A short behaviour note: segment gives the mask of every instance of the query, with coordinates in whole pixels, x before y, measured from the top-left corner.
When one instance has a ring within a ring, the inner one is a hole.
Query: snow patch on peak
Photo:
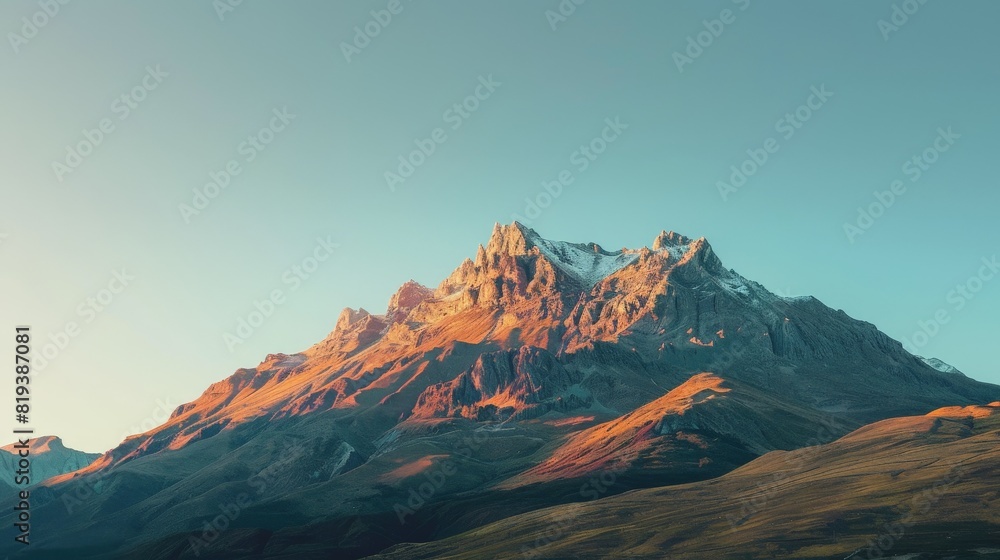
[[[739,275],[734,275],[727,278],[720,278],[720,285],[728,291],[746,296],[751,296],[751,290],[747,281]]]
[[[691,248],[689,244],[674,246],[664,246],[658,249],[654,248],[654,249],[662,251],[667,251],[672,259],[679,261],[683,259],[685,255],[689,252]]]
[[[917,355],[919,359],[932,368],[940,372],[953,374],[964,375],[960,370],[941,360],[936,358],[925,358]]]
[[[564,242],[546,240],[537,235],[533,230],[528,229],[524,232],[530,242],[551,262],[569,275],[580,281],[585,287],[590,288],[605,278],[632,263],[639,257],[639,253],[634,251],[625,251],[607,252],[595,243],[587,244],[576,244]]]

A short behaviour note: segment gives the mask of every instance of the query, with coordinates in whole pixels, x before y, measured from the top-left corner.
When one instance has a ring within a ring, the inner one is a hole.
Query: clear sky
[[[982,263],[1000,252],[997,180],[1000,4],[990,1],[926,2],[850,1],[582,2],[533,1],[244,2],[229,10],[220,2],[70,2],[50,16],[33,0],[1,3],[0,254],[0,328],[9,329],[3,348],[13,353],[13,324],[32,325],[37,355],[52,340],[46,367],[34,374],[32,426],[87,451],[104,451],[240,367],[256,365],[268,352],[298,352],[327,335],[345,305],[381,311],[395,288],[410,278],[434,286],[488,237],[493,224],[521,215],[545,237],[617,247],[648,245],[662,228],[709,239],[726,265],[778,292],[814,296],[901,339],[912,339],[922,320],[933,335],[916,337],[920,354],[939,357],[979,379],[1000,383],[996,354],[1000,283]],[[241,345],[224,338],[276,289],[282,301]],[[561,176],[565,184],[553,201],[541,185]],[[877,219],[859,218],[858,208],[870,206]],[[743,184],[730,166],[752,172]],[[419,164],[401,171],[400,156]],[[525,197],[548,206],[536,213]],[[308,257],[331,255],[313,268]]]

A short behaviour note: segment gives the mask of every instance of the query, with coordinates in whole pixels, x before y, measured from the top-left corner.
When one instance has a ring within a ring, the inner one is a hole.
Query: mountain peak
[[[544,238],[531,228],[516,221],[508,225],[496,223],[486,247],[478,249],[475,264],[479,266],[498,262],[505,257],[517,257],[534,254],[540,256],[585,288],[593,287],[596,283],[635,262],[650,249],[624,249],[617,251],[607,251],[595,242],[575,243],[551,240]],[[687,260],[693,260],[715,271],[721,266],[704,237],[694,240],[672,231],[662,231],[653,241],[652,251],[669,253],[671,262],[675,263]]]
[[[390,322],[394,323],[404,319],[412,309],[433,295],[434,291],[411,279],[404,283],[390,299],[387,310],[386,315]]]
[[[361,320],[371,314],[363,308],[360,308],[356,310],[348,307],[343,309],[339,316],[334,329],[335,332],[342,331]]]
[[[684,236],[673,231],[661,231],[659,235],[654,239],[652,247],[653,250],[659,250],[670,247],[679,247],[688,245],[693,241],[685,236]]]
[[[486,254],[491,255],[503,254],[513,256],[526,254],[534,245],[532,240],[540,238],[534,230],[516,221],[509,225],[495,224],[489,241],[486,247]]]
[[[66,449],[61,439],[56,436],[43,436],[31,439],[29,447],[32,454],[37,455],[53,451],[62,451]],[[13,454],[17,454],[16,444],[12,443],[1,448],[3,450]]]

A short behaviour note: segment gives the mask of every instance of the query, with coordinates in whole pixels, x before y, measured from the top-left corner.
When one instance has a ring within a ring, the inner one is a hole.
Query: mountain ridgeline
[[[434,541],[528,512],[581,500],[581,485],[611,479],[615,483],[587,487],[596,496],[715,479],[773,452],[829,443],[862,426],[893,417],[921,415],[944,406],[982,405],[1000,399],[1000,388],[928,364],[877,329],[809,297],[784,298],[724,267],[707,241],[662,231],[648,247],[608,251],[597,245],[549,241],[521,224],[496,225],[488,242],[433,289],[408,281],[391,297],[385,314],[345,308],[329,336],[301,353],[268,355],[258,367],[241,369],[176,410],[164,425],[130,437],[83,469],[50,479],[36,494],[36,554],[71,554],[79,558],[324,558],[374,555],[397,543]]]

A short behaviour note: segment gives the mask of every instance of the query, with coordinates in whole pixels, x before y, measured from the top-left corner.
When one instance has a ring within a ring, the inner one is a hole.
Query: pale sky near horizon
[[[240,367],[253,367],[269,353],[300,351],[325,337],[346,305],[380,312],[397,287],[410,278],[434,287],[487,239],[495,222],[510,223],[519,214],[544,237],[619,248],[649,245],[661,228],[709,240],[725,265],[777,292],[813,296],[902,340],[912,340],[922,321],[935,335],[917,338],[919,354],[941,358],[979,380],[1000,383],[995,350],[1000,284],[984,264],[1000,252],[996,158],[1000,4],[983,0],[962,3],[866,0],[821,3],[780,0],[586,2],[561,17],[559,1],[356,2],[246,2],[220,14],[216,2],[69,2],[49,17],[35,0],[1,3],[0,216],[0,328],[9,332],[0,348],[13,353],[13,325],[31,324],[37,353],[52,340],[51,359],[32,381],[32,422],[37,434],[59,434],[70,447],[101,452],[154,423]],[[231,351],[224,336],[276,289],[285,297],[266,320]],[[421,144],[429,153],[402,182],[385,177]],[[536,216],[524,199],[547,201],[543,184],[561,176],[571,182]],[[226,186],[195,214],[195,196],[215,175]],[[753,171],[742,186],[719,188],[733,179],[732,165]],[[310,272],[293,268],[330,253]],[[858,207],[872,207],[878,218],[859,218]]]

